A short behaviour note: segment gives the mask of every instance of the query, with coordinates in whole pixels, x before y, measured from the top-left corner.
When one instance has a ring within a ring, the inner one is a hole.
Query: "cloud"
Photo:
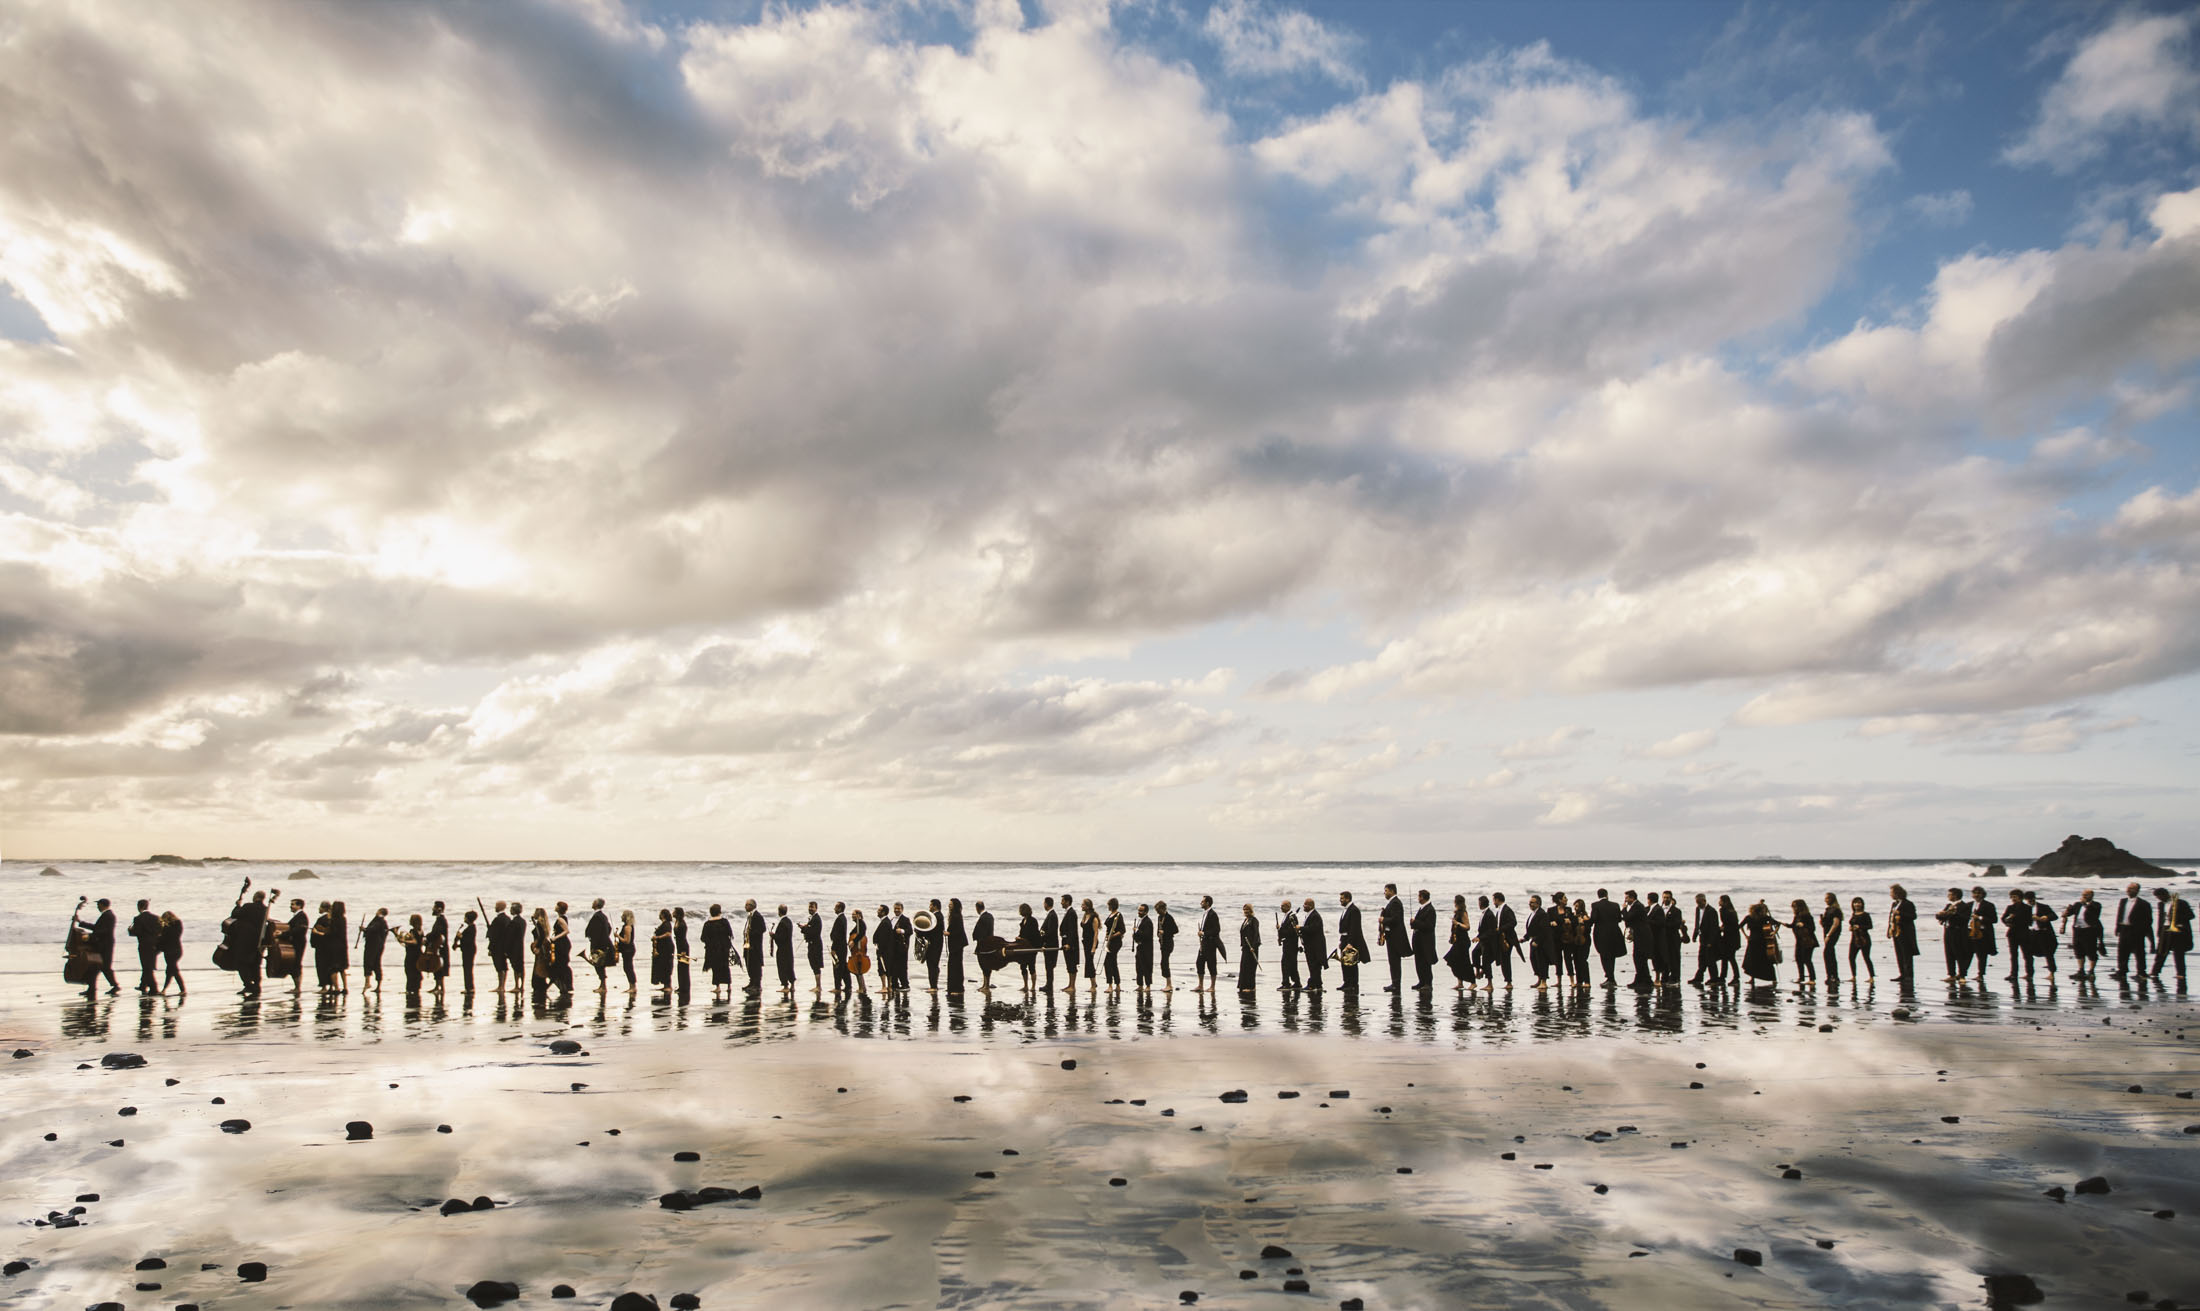
[[[1958,227],[1968,222],[1973,210],[1973,198],[1968,190],[1958,189],[1945,192],[1919,194],[1909,197],[1904,206],[1927,224],[1937,227]]]
[[[1636,754],[1649,759],[1677,759],[1697,754],[1716,744],[1718,740],[1716,730],[1700,729],[1683,732],[1641,748]]]
[[[1498,751],[1498,758],[1509,761],[1550,759],[1570,754],[1578,743],[1593,735],[1594,730],[1579,725],[1564,725],[1543,736],[1517,740],[1506,745]]]
[[[1964,752],[2025,755],[2062,754],[2074,751],[2094,738],[2132,728],[2143,722],[2136,716],[2111,718],[2088,708],[2064,708],[2044,715],[2022,714],[1919,714],[1865,719],[1857,728],[1858,734],[1866,739],[1901,733],[1920,745],[1940,745]]]
[[[1201,29],[1219,48],[1225,70],[1237,76],[1273,77],[1311,71],[1337,84],[1357,85],[1363,80],[1352,63],[1355,41],[1300,10],[1265,5],[1257,0],[1223,0],[1211,7]]]
[[[2017,165],[2045,165],[2065,172],[2100,154],[2117,133],[2153,131],[2200,139],[2200,73],[2191,62],[2192,15],[2126,12],[2083,41],[2042,101],[2037,118],[2025,135],[2005,149],[2003,158]]]
[[[1895,163],[1878,125],[1845,110],[1738,120],[1648,108],[1623,79],[1530,45],[1370,86],[1349,36],[1293,11],[1231,1],[1205,19],[1232,76],[1309,75],[1334,97],[1283,123],[1242,124],[1202,74],[1095,7],[979,5],[958,16],[833,4],[662,27],[617,4],[233,8],[206,15],[95,1],[15,16],[0,66],[0,280],[43,328],[0,341],[0,731],[10,816],[95,812],[106,787],[146,813],[560,813],[626,806],[675,826],[800,818],[809,791],[1064,814],[1140,796],[1196,795],[1230,826],[1310,812],[1439,832],[1467,795],[1521,826],[1631,815],[1626,795],[1578,783],[1584,801],[1439,769],[1440,747],[1361,724],[1355,698],[1398,697],[1422,715],[1479,692],[1711,686],[1755,723],[2033,712],[2195,669],[2194,530],[2179,474],[2114,510],[2071,500],[2137,449],[2126,429],[2184,406],[2200,341],[2200,191],[2159,194],[2146,232],[1948,260],[1916,304],[1796,355],[1785,337],[1853,268],[1861,206]],[[1289,650],[1249,676],[1265,700],[1137,665],[1152,642],[1254,619],[1335,624],[1354,650]],[[1975,425],[2013,437],[2007,460],[1968,443]]]

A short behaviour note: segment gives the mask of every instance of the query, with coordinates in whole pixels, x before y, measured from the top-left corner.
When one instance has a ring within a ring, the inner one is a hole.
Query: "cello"
[[[220,939],[212,950],[212,963],[216,968],[233,971],[238,968],[232,943],[236,914],[250,888],[251,877],[247,876],[241,886],[231,912],[222,922]],[[256,952],[259,946],[256,942],[251,949]]]
[[[64,981],[72,985],[89,985],[96,979],[104,964],[91,949],[89,931],[79,918],[82,909],[88,900],[88,896],[80,896],[77,906],[72,912],[65,940],[65,952]]]

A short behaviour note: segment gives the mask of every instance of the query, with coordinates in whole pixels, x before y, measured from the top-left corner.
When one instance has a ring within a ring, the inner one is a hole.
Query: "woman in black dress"
[[[1088,985],[1088,994],[1096,994],[1098,989],[1097,978],[1099,964],[1098,957],[1101,932],[1101,919],[1090,898],[1084,898],[1081,904],[1080,928],[1085,965],[1085,975]]]
[[[390,932],[386,908],[378,908],[362,930],[363,987],[371,979],[375,992],[380,993],[383,980],[382,955]]]
[[[324,902],[309,932],[310,942],[315,963],[318,989],[322,996],[334,995],[335,987],[336,963],[339,940],[335,937],[336,929],[333,903]]]
[[[1587,904],[1582,898],[1574,898],[1567,939],[1573,977],[1577,990],[1590,987],[1589,960],[1592,927]]]
[[[631,994],[636,991],[638,982],[635,967],[637,927],[632,909],[622,910],[620,923],[615,938],[615,944]]]
[[[1793,940],[1798,985],[1818,982],[1816,964],[1818,943],[1816,923],[1806,901],[1798,898],[1791,903],[1792,918],[1790,924]]]
[[[1118,957],[1126,931],[1126,924],[1120,913],[1117,899],[1112,897],[1107,900],[1107,915],[1103,923],[1105,938],[1105,949],[1104,972],[1109,994],[1114,995],[1120,993],[1120,977]]]
[[[673,923],[670,909],[660,909],[659,920],[652,934],[650,968],[653,988],[662,994],[669,996],[673,981],[675,949],[673,939]]]
[[[684,1002],[691,993],[691,969],[692,959],[684,907],[675,906],[672,912],[672,923],[676,987],[679,998]]]
[[[959,898],[949,898],[947,905],[946,951],[947,991],[950,996],[960,996],[965,988],[963,958],[968,942],[968,935]],[[1061,938],[1066,948],[1074,941],[1074,933],[1064,933]],[[1073,981],[1076,973],[1074,955],[1069,959],[1069,972]]]
[[[160,949],[166,965],[166,972],[160,990],[164,996],[169,982],[177,984],[179,997],[188,994],[180,970],[180,962],[183,952],[182,940],[183,924],[173,912],[163,912],[160,918]]]
[[[422,915],[415,913],[409,917],[406,927],[400,930],[397,936],[403,950],[403,964],[406,996],[416,999],[420,991],[422,979],[422,955],[425,938]]]
[[[332,937],[334,941],[335,969],[335,989],[338,995],[348,994],[348,971],[351,940],[348,927],[348,912],[346,904],[342,899],[332,902]]]
[[[1847,957],[1852,986],[1858,974],[1858,962],[1861,958],[1865,977],[1875,980],[1876,975],[1871,956],[1871,947],[1874,925],[1874,920],[1861,897],[1852,897],[1847,927],[1849,936]]]
[[[1473,949],[1473,926],[1468,917],[1465,894],[1455,894],[1454,906],[1444,960],[1455,976],[1455,991],[1463,991],[1474,980]]]
[[[1256,989],[1259,948],[1261,937],[1253,904],[1245,902],[1240,928],[1241,955],[1238,976],[1238,991],[1242,994],[1252,994]]]
[[[1818,918],[1823,950],[1825,981],[1830,986],[1838,983],[1840,976],[1836,948],[1844,930],[1844,918],[1837,895],[1829,892],[1824,895],[1823,907]]]
[[[1777,982],[1776,966],[1779,960],[1780,925],[1773,919],[1764,901],[1754,902],[1741,923],[1743,938],[1742,970],[1751,980],[1759,982]]]

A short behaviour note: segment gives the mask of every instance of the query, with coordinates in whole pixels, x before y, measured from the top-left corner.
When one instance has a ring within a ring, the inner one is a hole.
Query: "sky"
[[[606,0],[375,4],[0,0],[0,856],[825,860],[1634,859],[2035,855],[2080,832],[2168,858],[2200,847],[2200,18],[2182,5],[1101,2],[632,5]]]

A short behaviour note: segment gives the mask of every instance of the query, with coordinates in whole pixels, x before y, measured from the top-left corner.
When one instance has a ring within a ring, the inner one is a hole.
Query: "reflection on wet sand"
[[[632,993],[582,994],[567,1002],[493,993],[410,996],[369,991],[331,997],[268,994],[246,999],[202,987],[188,998],[103,996],[89,1000],[58,988],[18,1000],[17,1010],[49,1004],[65,1039],[151,1041],[184,1037],[198,1024],[217,1037],[293,1035],[318,1039],[435,1039],[447,1028],[562,1022],[622,1036],[716,1031],[731,1042],[780,1042],[818,1029],[845,1038],[891,1040],[943,1035],[1040,1041],[1079,1035],[1155,1038],[1226,1034],[1338,1035],[1477,1047],[1622,1035],[1745,1032],[1783,1024],[1817,1025],[1905,1013],[1938,1015],[1956,1023],[1996,1023],[2120,1006],[2183,1002],[2188,994],[2174,985],[2049,980],[2000,985],[1965,982],[1905,990],[1868,980],[1804,992],[1772,986],[1384,994],[1219,994],[1158,991],[1151,994],[1002,993],[763,997],[679,1001]]]
[[[1985,1274],[2026,1274],[2058,1305],[2146,1288],[2154,1298],[2200,1299],[2182,1227],[2200,1207],[2200,1112],[2191,1109],[2193,1008],[2174,993],[1955,988],[1901,998],[1886,984],[1801,996],[1778,990],[1275,998],[1232,995],[759,998],[684,1005],[615,993],[561,1008],[486,995],[417,1004],[397,996],[54,1000],[5,1012],[36,1054],[0,1068],[0,1200],[23,1222],[97,1193],[75,1226],[19,1228],[13,1254],[35,1263],[0,1286],[0,1305],[131,1305],[192,1301],[233,1308],[451,1306],[475,1279],[513,1279],[536,1306],[562,1281],[594,1307],[621,1291],[696,1292],[704,1307],[1053,1306],[1266,1305],[1637,1307],[1986,1305]],[[761,1197],[667,1211],[665,1193],[754,1186]],[[2041,1196],[2095,1174],[2112,1180],[2107,1196]],[[140,1052],[145,1069],[99,1069],[101,1053]],[[237,1280],[245,1260],[268,1263],[264,1285]],[[495,1203],[444,1216],[445,1198]]]

